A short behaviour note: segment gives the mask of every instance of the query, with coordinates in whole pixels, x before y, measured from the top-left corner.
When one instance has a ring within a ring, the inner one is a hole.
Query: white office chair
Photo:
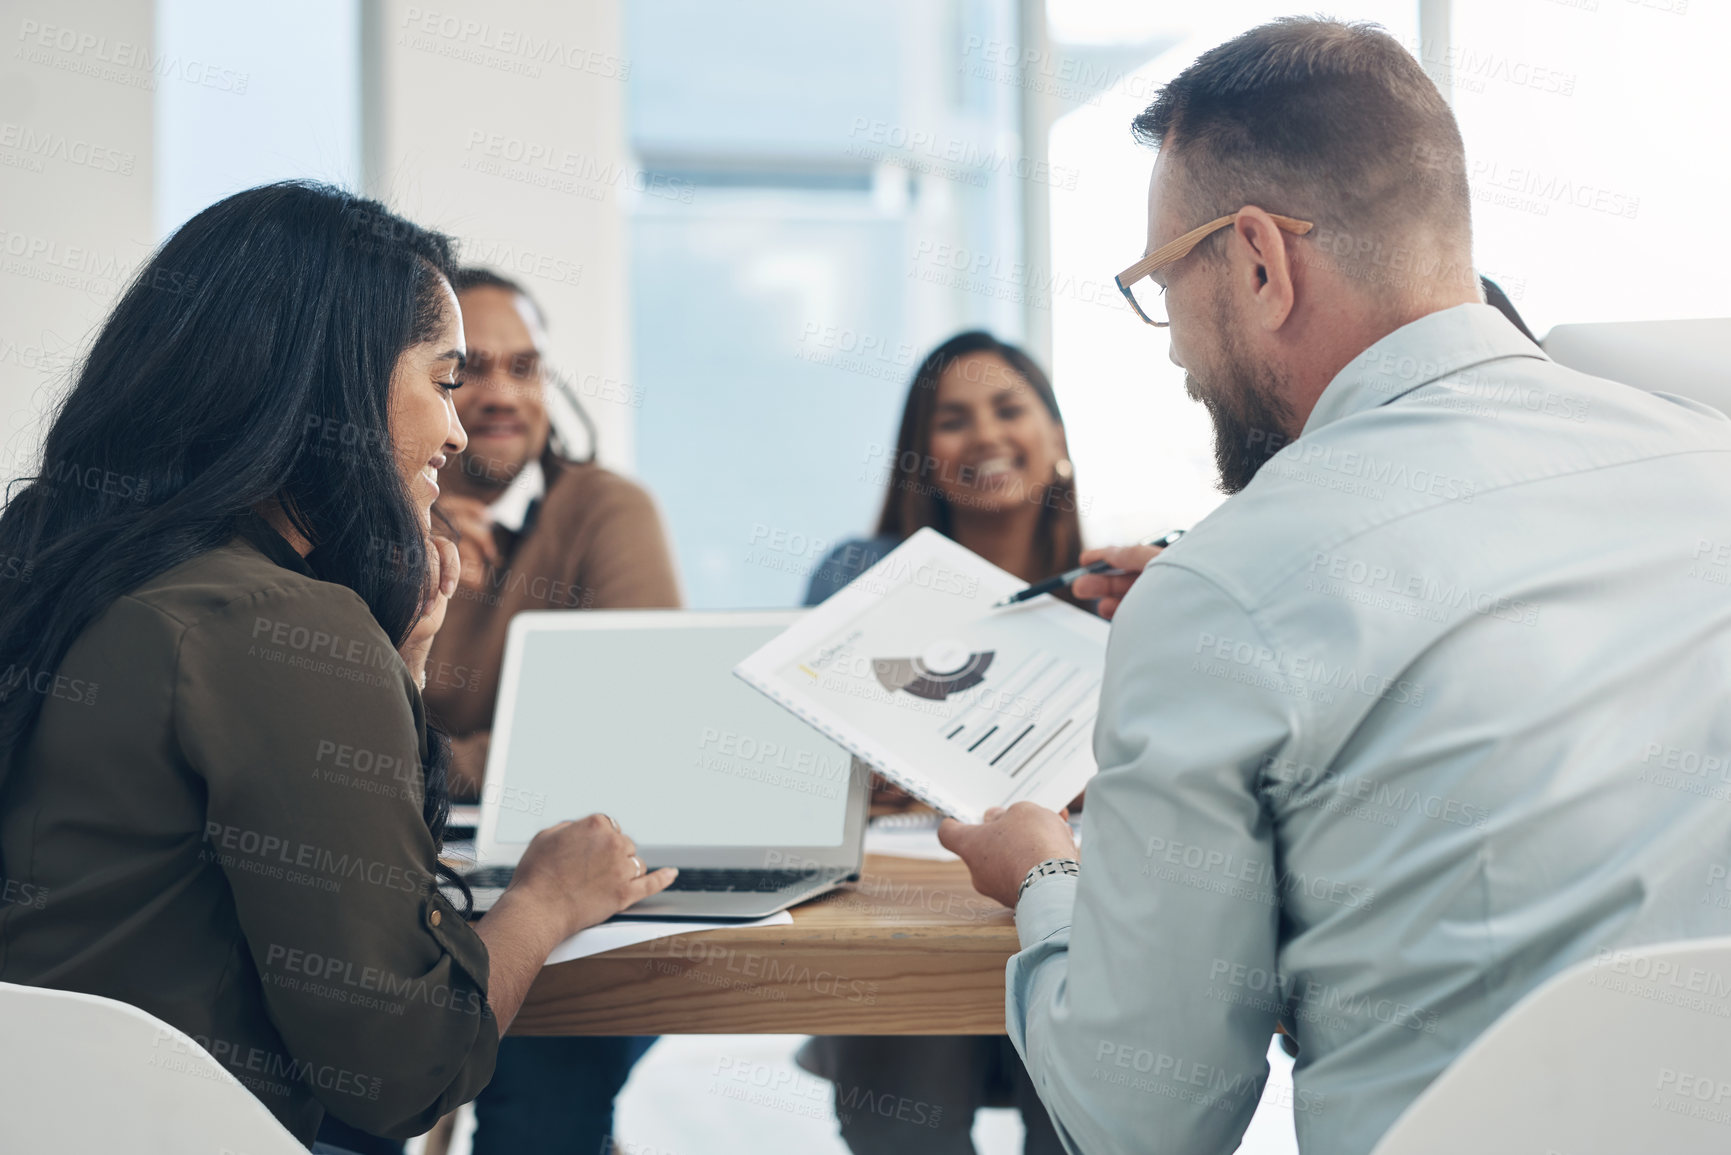
[[[188,1152],[243,1155],[306,1155],[306,1150],[242,1084],[189,1036],[130,1004],[91,995],[0,983],[0,1151],[22,1155],[77,1152],[81,1155],[184,1155]]]
[[[1731,1149],[1731,937],[1630,948],[1578,965],[1540,986],[1488,1029],[1402,1114],[1372,1155],[1608,1155],[1722,1155]]]
[[[1660,321],[1570,324],[1554,326],[1540,343],[1545,352],[1558,363],[1587,373],[1651,391],[1672,393],[1731,413],[1731,361],[1725,354],[1731,347],[1731,318]]]

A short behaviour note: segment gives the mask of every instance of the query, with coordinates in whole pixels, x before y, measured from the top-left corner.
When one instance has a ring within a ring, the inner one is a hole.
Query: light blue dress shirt
[[[1293,1101],[1300,1148],[1329,1155],[1365,1155],[1414,1098],[1483,1030],[1544,979],[1604,948],[1731,932],[1731,421],[1708,407],[1586,376],[1555,364],[1488,305],[1460,305],[1404,326],[1362,353],[1327,386],[1299,437],[1138,579],[1112,626],[1095,746],[1100,772],[1087,789],[1081,879],[1056,876],[1031,885],[1016,910],[1022,951],[1008,964],[1008,1029],[1072,1151],[1213,1155],[1233,1151],[1258,1101],[1277,1018],[1299,1039]]]

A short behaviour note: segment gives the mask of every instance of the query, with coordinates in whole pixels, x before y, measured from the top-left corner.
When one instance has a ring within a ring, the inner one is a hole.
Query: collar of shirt
[[[545,473],[539,460],[531,459],[522,468],[499,497],[487,507],[491,523],[515,533],[523,533],[533,505],[544,497],[546,490]]]
[[[318,576],[310,560],[313,555],[304,558],[265,518],[250,510],[241,516],[236,532],[253,545],[270,560],[279,566],[314,578]]]
[[[1494,307],[1483,304],[1464,304],[1429,314],[1392,332],[1358,355],[1334,377],[1319,397],[1302,430],[1305,436],[1342,418],[1386,404],[1422,386],[1482,363],[1512,357],[1549,358]]]

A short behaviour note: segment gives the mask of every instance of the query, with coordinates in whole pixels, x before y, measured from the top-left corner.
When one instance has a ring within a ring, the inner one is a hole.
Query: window
[[[690,605],[705,608],[800,603],[810,572],[838,541],[869,534],[883,497],[879,461],[890,450],[911,373],[930,348],[959,329],[985,325],[1011,341],[1021,338],[1023,309],[1012,272],[1021,265],[1021,187],[1030,169],[1017,141],[1018,90],[967,70],[968,54],[1012,39],[1010,0],[805,3],[798,0],[757,0],[722,6],[699,0],[628,0],[629,143],[644,172],[634,202],[630,254],[634,370],[646,399],[637,419],[636,469],[667,513]]]
[[[1089,543],[1127,542],[1196,523],[1224,499],[1216,489],[1212,431],[1204,409],[1186,396],[1182,371],[1168,360],[1166,337],[1136,320],[1112,284],[1112,276],[1144,252],[1147,190],[1154,154],[1130,141],[1129,124],[1163,85],[1202,53],[1241,32],[1292,11],[1290,3],[1254,2],[1166,5],[1099,0],[1050,0],[1048,8],[1054,72],[1083,75],[1082,62],[1095,62],[1094,82],[1071,93],[1073,106],[1051,128],[1049,150],[1053,165],[1074,167],[1085,173],[1072,198],[1051,200],[1052,266],[1076,272],[1077,284],[1102,281],[1107,291],[1053,296],[1054,383],[1063,404]],[[1417,44],[1416,0],[1361,0],[1333,7],[1332,16],[1376,21],[1407,43]]]
[[[233,5],[214,0],[157,0],[155,54],[158,72],[172,78],[155,86],[154,219],[158,238],[163,238],[195,214],[231,193],[275,180],[305,177],[360,188],[361,114],[359,0],[305,0],[292,6]]]
[[[1466,145],[1478,267],[1504,287],[1537,335],[1561,323],[1674,319],[1731,315],[1731,286],[1716,266],[1724,247],[1702,216],[1731,200],[1731,154],[1723,145],[1723,47],[1731,37],[1731,5],[1697,0],[1454,0],[1452,42],[1445,73]]]

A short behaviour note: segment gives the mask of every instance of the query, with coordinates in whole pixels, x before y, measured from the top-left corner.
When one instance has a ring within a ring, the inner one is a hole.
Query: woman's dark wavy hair
[[[982,330],[960,332],[935,348],[916,369],[902,415],[888,488],[876,533],[904,540],[923,526],[954,537],[950,504],[931,475],[936,466],[929,453],[940,381],[947,370],[960,359],[977,354],[995,355],[1032,389],[1061,430],[1063,420],[1051,382],[1043,370],[1025,351]],[[1044,507],[1036,527],[1036,552],[1042,573],[1055,574],[1074,567],[1083,546],[1074,475],[1048,485],[1038,499]]]
[[[445,317],[446,285],[454,269],[452,240],[393,214],[380,204],[319,183],[291,181],[246,190],[202,210],[175,233],[133,279],[94,341],[46,436],[41,474],[16,483],[0,515],[0,557],[27,559],[27,580],[0,580],[0,669],[55,671],[77,636],[115,600],[161,573],[228,542],[251,512],[274,501],[314,547],[319,576],[358,592],[394,645],[406,639],[432,586],[423,569],[423,533],[394,459],[388,421],[390,380],[401,352],[434,336]],[[0,680],[0,777],[31,737],[43,700],[23,677]],[[435,731],[424,770],[423,817],[438,844],[449,816],[450,742]],[[94,470],[129,480],[125,485],[56,484]],[[334,426],[345,452],[318,453],[320,437]],[[408,567],[380,564],[380,559],[411,559]]]

